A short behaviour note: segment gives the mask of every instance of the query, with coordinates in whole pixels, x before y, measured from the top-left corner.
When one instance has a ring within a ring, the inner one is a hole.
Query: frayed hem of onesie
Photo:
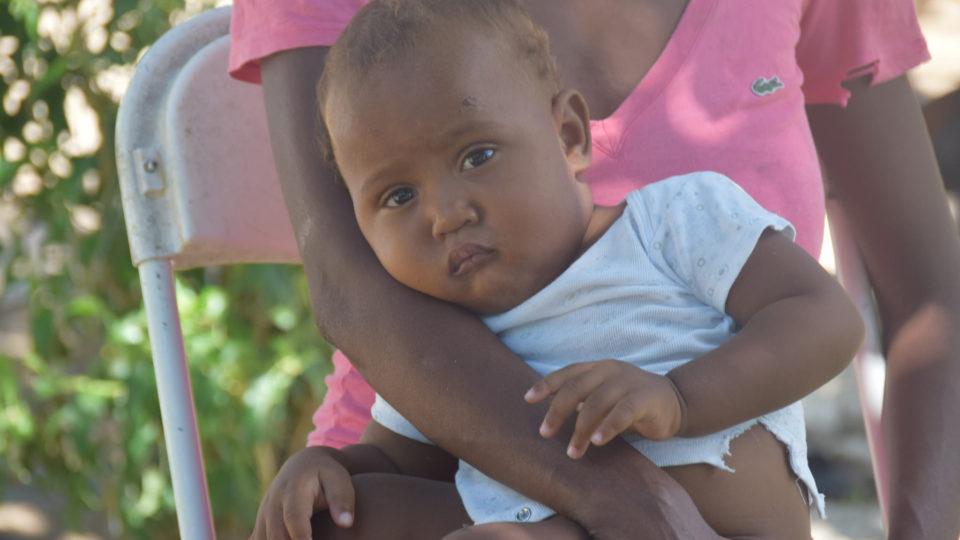
[[[661,453],[654,448],[638,449],[654,462],[658,467],[668,467],[690,465],[698,463],[706,464],[729,473],[735,473],[735,469],[728,465],[724,459],[732,455],[730,449],[732,441],[760,422],[757,418],[750,422],[739,426],[734,430],[725,434],[718,444],[710,443],[710,457],[698,457],[695,461],[677,460],[677,455],[672,455],[665,452]],[[633,444],[634,440],[625,437],[628,443]],[[635,440],[644,440],[638,436]]]
[[[758,419],[747,424],[743,425],[737,430],[729,433],[722,439],[719,458],[719,463],[708,463],[711,465],[726,472],[735,473],[735,469],[729,466],[726,462],[726,458],[733,455],[730,449],[733,440],[742,435],[754,426],[762,424]]]
[[[815,484],[808,482],[801,478],[798,470],[802,470],[802,464],[798,463],[794,443],[786,440],[772,427],[761,418],[756,422],[763,426],[766,431],[774,436],[776,440],[785,446],[788,454],[788,462],[791,470],[796,477],[797,484],[805,489],[807,497],[808,508],[815,508],[820,519],[826,519],[827,515],[825,504],[825,495],[819,492]]]

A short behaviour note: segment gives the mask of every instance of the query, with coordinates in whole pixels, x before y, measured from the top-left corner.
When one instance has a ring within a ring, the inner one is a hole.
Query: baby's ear
[[[585,170],[591,164],[592,146],[588,105],[583,96],[577,90],[567,89],[554,96],[552,103],[552,109],[559,137],[571,169],[578,175]]]

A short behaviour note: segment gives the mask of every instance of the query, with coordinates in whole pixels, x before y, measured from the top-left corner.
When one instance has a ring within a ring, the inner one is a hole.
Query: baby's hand
[[[293,455],[281,468],[260,505],[252,540],[312,540],[310,518],[316,511],[328,509],[334,522],[341,527],[350,527],[353,522],[355,495],[351,474],[332,456],[329,447],[309,447]]]
[[[683,426],[685,408],[682,396],[668,377],[651,373],[616,359],[572,364],[550,374],[533,386],[525,396],[526,402],[537,403],[555,394],[540,429],[541,435],[548,438],[554,435],[574,411],[578,411],[575,430],[567,450],[569,457],[576,459],[584,455],[590,443],[601,446],[629,428],[647,439],[661,440],[673,437]]]

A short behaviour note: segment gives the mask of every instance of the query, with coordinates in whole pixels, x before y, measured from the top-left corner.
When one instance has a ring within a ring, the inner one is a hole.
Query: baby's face
[[[454,38],[436,38],[434,46],[417,48],[406,60],[372,73],[355,95],[340,95],[334,87],[324,111],[338,165],[351,195],[360,229],[386,270],[401,283],[429,295],[487,314],[505,311],[527,299],[559,275],[581,251],[592,207],[588,188],[576,177],[589,163],[588,119],[579,94],[562,93],[554,99],[524,71],[526,65],[506,56],[492,39],[470,33]]]

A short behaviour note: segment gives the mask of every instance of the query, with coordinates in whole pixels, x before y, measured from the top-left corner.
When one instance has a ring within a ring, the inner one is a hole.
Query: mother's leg
[[[666,468],[665,470],[687,490],[706,521],[724,538],[775,539],[779,540],[810,539],[810,519],[805,488],[801,488],[788,463],[785,447],[762,426],[755,426],[731,442],[730,454],[725,461],[736,473],[701,464]]]
[[[311,521],[313,538],[326,540],[357,539],[381,540],[386,539],[407,540],[438,539],[471,523],[454,485],[450,483],[394,474],[371,473],[353,476],[356,498],[355,517],[353,527],[346,529],[336,526],[326,511],[318,512]]]

